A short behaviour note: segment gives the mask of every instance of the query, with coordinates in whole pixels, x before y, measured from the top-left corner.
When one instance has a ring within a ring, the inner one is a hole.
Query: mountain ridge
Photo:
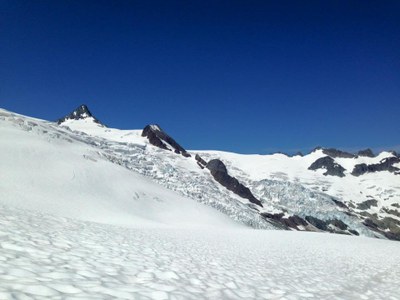
[[[148,125],[142,130],[119,130],[106,127],[97,122],[86,106],[82,111],[64,119],[58,126],[70,130],[74,137],[92,145],[101,155],[111,162],[148,177],[157,183],[195,200],[213,207],[234,219],[254,227],[272,226],[278,228],[307,231],[324,231],[354,235],[363,235],[399,239],[400,218],[398,209],[395,205],[399,202],[399,188],[394,186],[396,171],[392,172],[382,167],[375,167],[380,170],[368,170],[357,177],[350,173],[357,164],[376,165],[382,161],[391,168],[398,168],[398,158],[393,153],[382,152],[372,157],[369,150],[365,155],[349,155],[340,150],[319,148],[303,156],[298,155],[291,157],[282,154],[264,155],[242,155],[233,153],[213,151],[187,151],[157,125]],[[334,165],[343,166],[342,176],[338,177],[330,173],[323,164],[313,170],[307,170],[314,162],[327,156]],[[224,166],[224,172],[217,171],[212,167],[207,167],[215,158]],[[148,136],[150,131],[161,143],[152,143]],[[376,171],[385,176],[389,181],[385,183],[378,178]],[[356,196],[356,191],[367,194]],[[374,204],[368,206],[363,202]]]

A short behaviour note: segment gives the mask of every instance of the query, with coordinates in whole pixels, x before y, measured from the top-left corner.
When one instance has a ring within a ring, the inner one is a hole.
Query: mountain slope
[[[385,235],[389,238],[400,239],[400,176],[393,172],[387,171],[368,173],[359,176],[355,176],[351,174],[355,166],[362,164],[372,165],[377,164],[389,158],[397,158],[392,152],[383,152],[373,157],[360,156],[346,157],[338,157],[333,154],[337,152],[330,151],[331,156],[327,156],[325,149],[317,149],[307,155],[303,156],[298,155],[291,157],[283,154],[261,155],[245,155],[219,151],[192,151],[193,154],[197,153],[207,160],[219,158],[228,166],[232,173],[249,187],[257,197],[264,200],[263,205],[278,213],[284,211],[304,217],[308,215],[326,221],[333,218],[341,211],[345,214],[355,216],[363,223],[376,232]],[[323,167],[312,171],[309,167],[324,157],[328,157],[333,161],[344,168],[344,176],[336,176],[327,173],[327,169]],[[346,222],[342,215],[339,219]]]
[[[354,157],[350,154],[332,149],[324,150],[320,149],[304,157],[297,156],[291,161],[282,160],[274,164],[278,155],[268,156],[242,156],[238,154],[219,152],[192,152],[194,157],[175,155],[188,152],[156,125],[147,126],[141,135],[139,130],[125,131],[105,127],[98,124],[90,118],[76,120],[68,120],[60,125],[78,132],[87,134],[98,143],[108,159],[129,169],[152,178],[155,181],[186,196],[216,208],[236,220],[257,228],[269,228],[271,223],[277,228],[314,231],[326,231],[346,234],[396,238],[382,228],[377,229],[368,222],[372,219],[356,214],[348,208],[336,194],[333,198],[323,190],[317,190],[307,185],[307,178],[321,186],[321,170],[309,171],[308,167],[316,160],[330,154],[340,157]],[[268,176],[264,177],[265,170],[275,170],[276,174],[283,174],[285,169],[297,171],[302,182],[295,177],[295,181],[287,180],[269,181]],[[211,166],[212,160],[223,166],[225,161],[228,167],[224,167],[224,172],[216,172]],[[144,133],[153,128],[157,128],[153,136]],[[397,235],[397,223],[390,226]],[[228,160],[230,156],[235,157],[234,161]],[[322,176],[324,181],[328,176]],[[279,156],[287,158],[284,154]]]
[[[95,152],[95,157],[85,154],[85,158],[92,160],[100,159],[102,163],[107,161],[133,172],[148,177],[152,183],[157,183],[183,196],[215,208],[240,223],[257,228],[275,228],[314,231],[326,231],[346,234],[393,238],[400,239],[400,217],[396,205],[399,205],[399,191],[396,172],[381,169],[357,176],[353,175],[352,169],[363,164],[370,166],[385,164],[390,160],[389,168],[395,168],[396,154],[385,152],[375,157],[371,151],[364,151],[356,155],[333,149],[318,148],[308,155],[291,157],[282,154],[266,155],[244,155],[214,151],[193,152],[193,157],[171,137],[158,126],[154,125],[145,126],[145,130],[122,130],[107,128],[90,113],[85,105],[78,107],[72,114],[77,118],[65,117],[59,122],[60,128],[47,121],[46,137],[54,135],[62,139],[76,141]],[[22,127],[27,126],[24,117],[20,116]],[[102,180],[107,181],[107,173]],[[128,192],[123,198],[127,199]],[[339,174],[334,170],[341,170]]]
[[[68,120],[60,124],[63,129],[70,130],[70,134],[81,137],[86,143],[95,145],[101,155],[110,161],[137,173],[144,175],[167,188],[177,192],[182,195],[217,209],[238,222],[257,228],[271,229],[276,227],[274,220],[268,220],[260,215],[260,209],[247,199],[239,196],[216,182],[208,170],[198,166],[196,158],[188,155],[179,155],[187,152],[180,146],[176,148],[175,143],[169,144],[170,139],[161,139],[170,145],[171,149],[153,145],[148,136],[142,136],[142,130],[122,130],[101,126],[90,118],[76,120]],[[178,153],[170,150],[179,149]],[[169,136],[164,132],[162,137]]]
[[[141,175],[130,171],[105,159],[92,144],[81,142],[80,138],[51,123],[31,119],[0,110],[1,137],[0,142],[0,157],[2,169],[8,172],[0,172],[0,188],[2,192],[0,203],[90,221],[129,226],[159,226],[163,224],[169,226],[202,226],[206,224],[222,226],[237,226],[230,219],[214,210],[164,188]]]
[[[0,299],[222,299],[398,299],[400,295],[397,284],[400,280],[398,264],[400,257],[400,246],[399,242],[361,237],[275,230],[254,230],[239,223],[258,228],[271,229],[283,224],[263,215],[276,209],[303,212],[310,217],[318,207],[318,213],[341,218],[365,235],[373,236],[375,232],[360,224],[355,216],[344,217],[346,210],[341,211],[328,195],[314,192],[298,183],[265,179],[251,181],[221,155],[229,173],[251,189],[255,196],[262,200],[262,207],[236,194],[217,182],[201,160],[195,156],[187,157],[152,145],[140,130],[128,131],[107,128],[88,117],[77,120],[67,120],[59,125],[0,110],[0,248]],[[208,154],[200,153],[208,160]],[[278,201],[282,207],[274,206]]]

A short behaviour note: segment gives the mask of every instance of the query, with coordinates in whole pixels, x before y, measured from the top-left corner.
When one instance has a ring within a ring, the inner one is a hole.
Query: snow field
[[[0,208],[0,299],[307,299],[400,299],[400,290],[398,284],[400,280],[400,243],[391,241],[329,234],[258,230],[205,228],[201,229],[155,228],[128,228],[82,221],[5,207]]]

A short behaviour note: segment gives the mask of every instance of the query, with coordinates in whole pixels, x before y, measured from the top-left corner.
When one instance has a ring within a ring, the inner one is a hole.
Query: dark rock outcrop
[[[387,212],[385,213],[390,214],[400,218],[400,211],[395,209],[392,209],[384,207],[381,209],[383,212]]]
[[[309,224],[304,219],[297,215],[290,216],[288,217],[284,217],[284,213],[271,213],[263,212],[261,215],[266,218],[273,221],[281,223],[286,228],[292,228],[298,230],[302,230],[305,228],[299,228],[299,226],[301,226],[305,227]]]
[[[264,212],[260,214],[263,216],[263,217],[277,221],[280,221],[284,215],[284,213],[272,213]]]
[[[343,151],[337,149],[331,148],[323,148],[322,150],[324,154],[325,154],[333,158],[337,158],[335,157],[342,158],[354,158],[355,156],[354,154]]]
[[[173,151],[167,146],[169,145],[172,147],[175,153],[183,155],[185,157],[190,157],[191,155],[171,137],[157,125],[148,125],[143,129],[142,134],[143,137],[147,137],[150,143],[155,146],[165,150],[168,150]]]
[[[382,219],[378,218],[376,214],[366,214],[367,216],[363,223],[366,226],[370,229],[383,235],[389,239],[396,240],[400,240],[400,221],[391,217],[385,217]]]
[[[202,159],[200,155],[196,154],[195,156],[195,160],[196,160],[198,165],[203,169],[206,167],[207,163],[204,159]]]
[[[346,224],[342,221],[338,219],[332,219],[324,221],[315,217],[310,216],[306,216],[306,220],[311,224],[317,228],[323,231],[326,231],[336,233],[349,234],[343,231],[349,230],[348,229],[348,225]],[[330,227],[332,224],[335,228]]]
[[[400,169],[396,167],[392,166],[396,163],[400,163],[400,158],[396,157],[390,157],[382,160],[380,163],[368,165],[364,163],[355,165],[355,166],[351,174],[355,176],[359,176],[364,174],[366,173],[370,173],[383,171],[387,171],[392,172],[396,174],[400,174]]]
[[[364,210],[366,210],[372,207],[372,206],[377,207],[377,205],[378,201],[374,199],[370,199],[368,200],[367,200],[361,203],[357,204],[357,209]]]
[[[242,184],[235,178],[228,174],[227,169],[225,165],[221,160],[217,159],[212,159],[214,160],[209,161],[206,166],[210,171],[215,180],[229,190],[233,192],[243,198],[247,199],[251,202],[262,207],[261,202],[256,198],[254,196],[248,188]]]
[[[330,221],[330,225],[331,224],[340,229],[341,230],[347,230],[348,226],[342,221],[337,219],[334,219]]]
[[[349,229],[348,231],[352,234],[358,236],[359,236],[359,233],[355,230]]]
[[[78,107],[69,114],[64,117],[57,120],[57,123],[60,124],[66,121],[67,120],[77,120],[89,118],[93,118],[93,121],[99,124],[103,125],[99,120],[94,117],[86,105],[83,104]]]
[[[308,225],[308,223],[302,218],[297,215],[292,215],[294,216],[290,216],[287,218],[282,218],[281,220],[283,224],[291,228],[293,228],[299,230],[298,226],[302,226],[304,227]]]
[[[345,175],[344,173],[345,169],[340,165],[335,162],[334,159],[328,156],[326,156],[316,160],[314,163],[312,163],[308,169],[311,170],[324,169],[327,171],[322,175],[329,175],[333,176],[344,177]]]
[[[306,216],[305,218],[307,222],[308,222],[317,228],[323,231],[327,231],[328,229],[327,224],[328,223],[324,221],[314,217],[310,216]]]
[[[370,157],[375,157],[375,156],[371,149],[368,148],[368,149],[358,151],[357,155],[359,156]]]
[[[332,200],[338,207],[346,209],[350,209],[349,208],[347,205],[340,201],[333,198],[332,199]]]

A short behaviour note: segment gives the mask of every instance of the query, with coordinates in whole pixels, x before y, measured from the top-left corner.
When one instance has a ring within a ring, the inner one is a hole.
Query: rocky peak
[[[322,150],[324,154],[325,154],[333,158],[354,158],[355,156],[354,154],[347,152],[343,151],[333,148],[323,148]]]
[[[368,149],[358,151],[357,155],[359,156],[370,157],[375,157],[375,156],[372,150],[368,148]]]
[[[145,127],[142,132],[142,137],[147,137],[150,143],[151,144],[162,149],[167,150],[174,151],[175,153],[183,155],[185,157],[190,157],[191,155],[171,137],[163,130],[162,130],[160,126],[156,124],[150,124]]]
[[[102,124],[99,120],[94,117],[87,106],[84,104],[82,104],[74,110],[69,114],[64,117],[57,120],[57,123],[60,124],[68,120],[80,120],[90,118],[92,118],[94,122],[99,123],[97,124]]]

